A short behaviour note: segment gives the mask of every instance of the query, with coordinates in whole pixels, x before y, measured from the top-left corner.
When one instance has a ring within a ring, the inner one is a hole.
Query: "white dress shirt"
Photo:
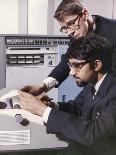
[[[98,91],[100,86],[102,83],[104,79],[107,74],[107,72],[102,78],[101,80],[96,83],[95,88],[95,95],[96,95]]]

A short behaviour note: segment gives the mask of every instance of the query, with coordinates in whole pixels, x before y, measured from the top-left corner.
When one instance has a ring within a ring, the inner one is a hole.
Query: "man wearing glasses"
[[[98,35],[94,34],[89,34],[89,35],[78,39],[73,41],[70,45],[67,51],[67,56],[69,60],[70,73],[74,78],[78,86],[84,86],[83,90],[80,93],[75,99],[75,100],[67,102],[67,104],[62,104],[64,103],[59,104],[59,108],[56,109],[48,107],[40,100],[30,94],[24,92],[20,92],[21,109],[22,108],[42,117],[43,120],[46,124],[46,129],[47,133],[52,133],[57,134],[62,136],[70,141],[69,147],[64,151],[64,154],[69,155],[116,155],[116,126],[115,128],[116,122],[116,77],[110,73],[111,63],[111,55],[109,45],[107,41],[102,37]]]
[[[95,33],[105,37],[109,42],[111,47],[113,56],[112,57],[112,68],[115,73],[116,71],[116,21],[114,20],[107,19],[103,17],[97,15],[93,16],[91,16],[89,12],[81,1],[82,0],[62,0],[62,1],[55,12],[55,14],[54,16],[61,26],[61,27],[60,31],[68,34],[71,39],[72,42],[73,38],[77,39],[83,36],[86,36],[88,33],[93,31]],[[28,92],[35,95],[38,95],[45,91],[47,91],[54,87],[55,86],[57,87],[68,77],[70,69],[69,68],[67,64],[68,60],[67,59],[67,55],[65,54],[63,55],[62,56],[61,61],[53,70],[48,76],[40,85],[32,86],[27,86],[22,89],[23,91]]]

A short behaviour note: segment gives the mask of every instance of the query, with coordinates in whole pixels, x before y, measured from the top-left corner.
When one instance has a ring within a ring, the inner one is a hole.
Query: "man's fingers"
[[[28,93],[21,91],[18,92],[20,96],[27,97],[32,97],[32,95]]]
[[[36,98],[41,100],[44,101],[49,101],[53,100],[53,98],[49,98],[48,96],[44,94],[44,95],[37,96]]]
[[[32,88],[28,93],[34,95],[32,96],[37,96],[38,95],[38,91]]]
[[[21,87],[21,91],[25,92],[29,92],[32,88],[32,86],[26,86],[22,88]]]

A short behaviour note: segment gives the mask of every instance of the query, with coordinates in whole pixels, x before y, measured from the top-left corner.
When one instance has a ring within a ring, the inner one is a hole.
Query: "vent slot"
[[[5,39],[5,44],[8,45],[27,45],[25,46],[30,45],[35,45],[33,46],[40,45],[44,46],[48,45],[46,46],[51,45],[65,45],[69,44],[70,39],[68,38],[70,37],[67,37],[63,36],[65,37],[57,36],[59,37],[55,36],[57,37],[53,36],[54,37],[50,36],[42,36],[44,37],[40,36],[6,36]]]
[[[0,145],[15,145],[18,144],[16,145],[21,144],[30,144],[30,130],[21,130],[19,131],[0,131]]]
[[[44,65],[44,54],[7,54],[7,65],[9,66],[14,65],[18,66],[16,65],[40,65],[40,66]]]

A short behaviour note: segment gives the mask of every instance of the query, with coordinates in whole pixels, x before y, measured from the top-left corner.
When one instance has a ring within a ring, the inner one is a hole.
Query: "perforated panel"
[[[30,130],[20,130],[18,131],[0,131],[0,145],[11,145],[26,144],[30,144]]]

